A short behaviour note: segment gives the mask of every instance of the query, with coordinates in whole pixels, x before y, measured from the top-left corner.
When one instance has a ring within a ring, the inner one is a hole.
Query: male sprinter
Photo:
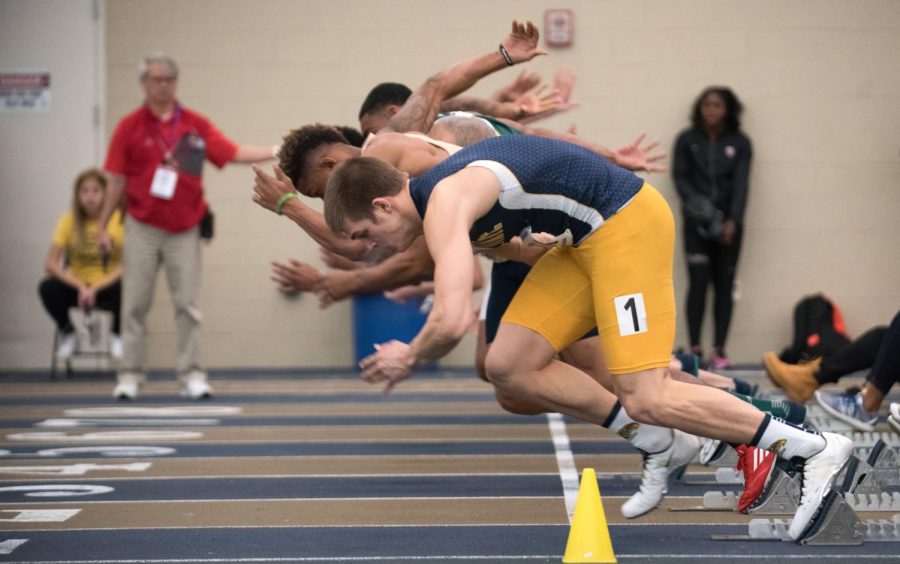
[[[295,130],[285,137],[281,152],[281,166],[290,179],[277,169],[278,180],[258,171],[255,200],[270,210],[282,195],[293,191],[293,183],[319,195],[324,194],[328,175],[337,164],[355,156],[375,156],[414,177],[423,174],[462,148],[433,140],[418,133],[401,134],[390,132],[371,136],[364,151],[348,145],[333,127],[315,124]],[[377,264],[351,270],[333,270],[326,274],[295,260],[292,265],[273,264],[273,278],[282,289],[293,291],[317,291],[323,303],[355,293],[389,290],[408,282],[432,277],[434,265],[421,236],[410,248]],[[669,428],[655,433],[647,426],[641,431],[623,411],[619,417],[611,417],[602,425],[626,437],[645,454],[641,490],[621,507],[624,516],[634,519],[658,506],[667,490],[668,476],[680,466],[687,463],[699,447],[689,438],[676,436]],[[532,265],[514,260],[493,264],[490,289],[482,309],[484,321],[479,323],[479,337],[475,363],[478,375],[487,380],[484,368],[486,353],[496,335],[500,320]],[[585,337],[561,351],[560,358],[587,373],[609,390],[613,388],[596,338],[596,329],[592,329]],[[771,463],[758,472],[744,474],[748,484],[742,499],[755,500],[768,480]],[[521,398],[507,397],[503,406],[513,413],[531,415],[545,413],[544,409]],[[674,372],[673,376],[697,383],[693,377]],[[529,247],[536,252],[534,261],[547,248]],[[322,230],[328,231],[322,218]]]
[[[609,416],[617,398],[582,372],[555,359],[557,353],[597,325],[616,394],[627,412],[638,422],[669,427],[731,443],[756,445],[802,465],[801,501],[789,528],[791,538],[802,539],[830,486],[852,453],[852,441],[837,434],[815,434],[772,417],[718,389],[679,382],[669,377],[668,368],[675,332],[675,311],[672,273],[675,228],[671,210],[657,191],[637,177],[585,149],[551,140],[523,136],[489,139],[457,153],[421,177],[411,178],[381,161],[363,157],[348,160],[334,169],[325,192],[325,217],[330,228],[376,248],[402,251],[423,233],[435,264],[435,304],[424,327],[410,344],[391,341],[361,362],[365,381],[386,382],[389,389],[410,375],[415,367],[443,356],[457,344],[471,323],[471,248],[499,248],[514,238],[540,232],[556,235],[560,244],[538,260],[510,305],[487,359],[487,374],[503,396],[521,397],[546,409],[602,424]]]

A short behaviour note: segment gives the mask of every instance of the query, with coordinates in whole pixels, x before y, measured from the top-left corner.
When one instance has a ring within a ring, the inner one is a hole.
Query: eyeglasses
[[[154,76],[148,75],[143,78],[149,82],[156,84],[174,84],[178,77],[174,75],[170,76]]]

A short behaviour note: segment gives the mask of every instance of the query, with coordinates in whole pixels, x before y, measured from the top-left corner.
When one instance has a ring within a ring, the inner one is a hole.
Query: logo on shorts
[[[776,455],[781,456],[782,451],[783,452],[786,445],[787,441],[786,439],[779,439],[771,444],[766,450],[775,454]]]
[[[480,250],[491,249],[502,245],[505,241],[502,223],[497,223],[491,231],[482,233],[478,238],[473,241],[472,245],[475,250]]]
[[[640,424],[636,422],[632,422],[627,424],[618,430],[618,434],[622,437],[627,440],[631,440],[637,432],[639,430]]]

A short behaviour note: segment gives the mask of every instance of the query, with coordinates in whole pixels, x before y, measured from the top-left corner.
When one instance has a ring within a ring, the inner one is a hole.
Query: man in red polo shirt
[[[212,392],[199,360],[199,294],[201,267],[200,224],[207,211],[202,182],[203,161],[208,160],[219,168],[230,162],[253,163],[275,158],[277,147],[238,145],[224,135],[204,116],[182,106],[175,97],[178,68],[174,60],[160,52],[144,57],[139,66],[140,80],[145,93],[145,101],[141,107],[122,118],[113,135],[104,167],[111,179],[100,224],[105,227],[124,190],[126,206],[122,306],[123,352],[113,396],[119,399],[135,399],[145,376],[145,356],[146,316],[151,306],[158,269],[164,267],[175,310],[177,350],[176,369],[185,396],[194,399],[209,397]],[[101,248],[108,251],[111,243],[103,230],[99,236]]]

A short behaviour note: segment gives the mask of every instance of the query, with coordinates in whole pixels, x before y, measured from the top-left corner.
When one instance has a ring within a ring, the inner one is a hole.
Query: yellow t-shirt
[[[53,244],[63,248],[68,266],[76,278],[88,284],[93,285],[100,281],[108,273],[121,265],[122,249],[124,233],[120,212],[116,210],[109,221],[107,229],[113,244],[113,250],[111,254],[105,271],[97,243],[97,232],[99,224],[96,220],[85,222],[85,240],[81,241],[75,226],[74,216],[71,209],[61,216],[56,226],[52,240]]]

